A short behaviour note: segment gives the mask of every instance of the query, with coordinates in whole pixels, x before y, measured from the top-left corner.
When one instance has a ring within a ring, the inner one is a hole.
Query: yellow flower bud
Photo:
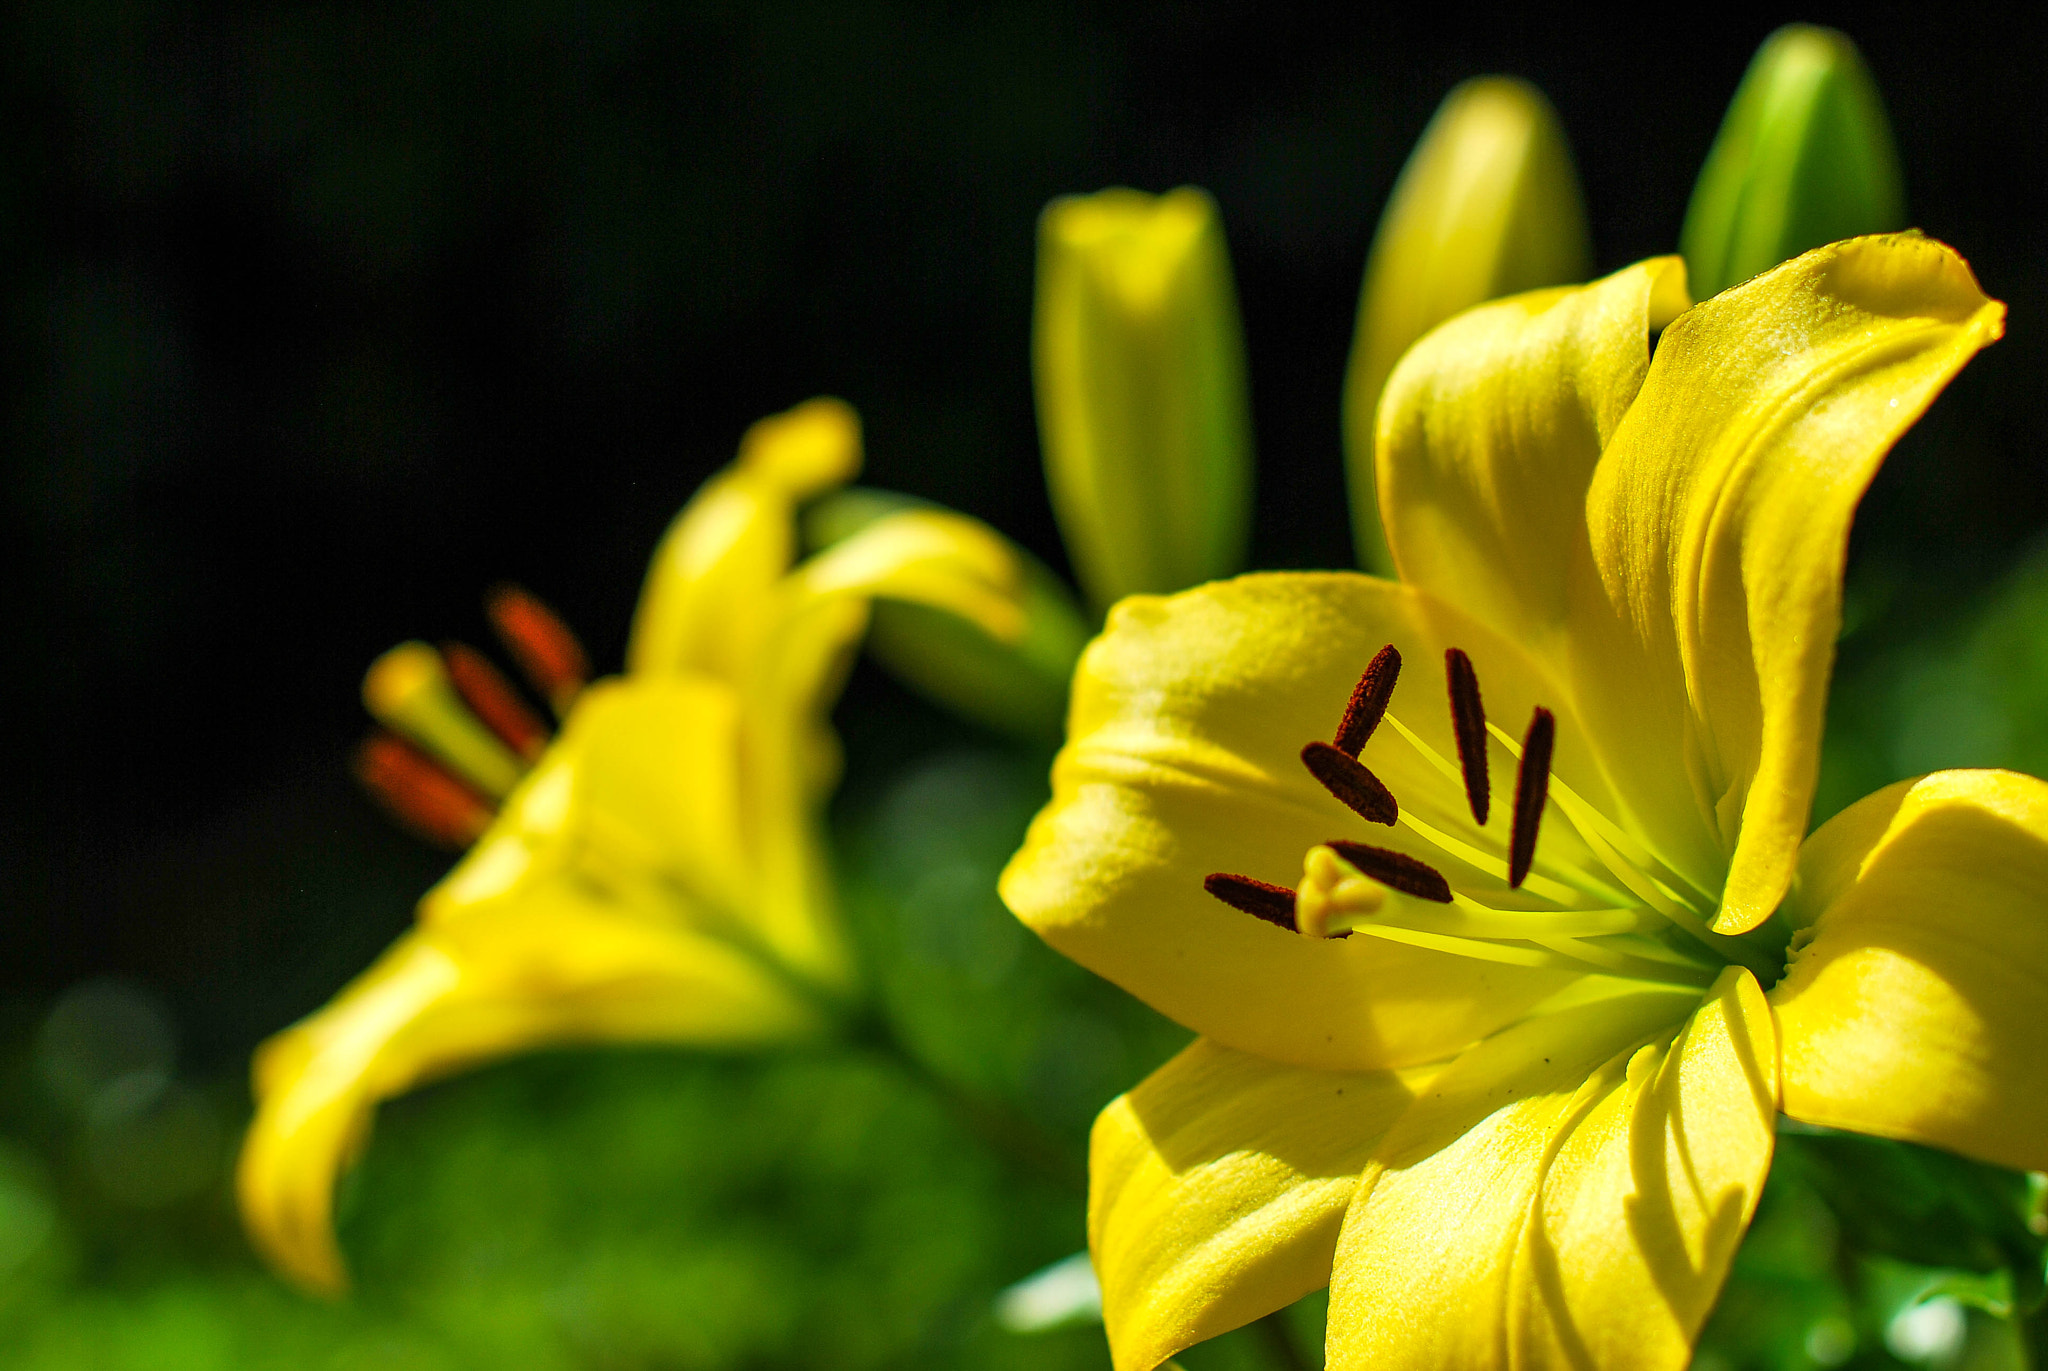
[[[1242,333],[1220,214],[1213,200],[1201,190],[1184,187],[1158,197],[1123,188],[1054,200],[1041,215],[1034,355],[1039,423],[1049,490],[1079,582],[1099,609],[1132,592],[1170,592],[1241,570],[1248,540],[1251,490],[1251,436]]]
[[[1849,237],[1900,228],[1905,222],[1901,169],[1881,97],[1852,40],[1836,30],[1795,23],[1776,30],[1760,47],[1731,103],[1695,186],[1680,240],[1694,296],[1706,298],[1812,248]]]
[[[1447,95],[1407,161],[1380,221],[1367,262],[1344,393],[1344,432],[1355,544],[1361,566],[1389,574],[1392,569],[1379,519],[1374,463],[1375,416],[1382,387],[1395,364],[1412,343],[1444,320],[1486,300],[1530,289],[1584,279],[1591,271],[1591,252],[1584,210],[1567,140],[1553,108],[1535,87],[1513,78],[1489,77],[1464,81]]]

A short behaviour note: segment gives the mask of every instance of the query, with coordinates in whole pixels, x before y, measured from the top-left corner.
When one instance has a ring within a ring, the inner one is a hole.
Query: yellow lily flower
[[[424,1081],[513,1053],[578,1041],[662,1042],[732,1048],[800,1041],[828,1033],[855,990],[854,966],[838,918],[820,832],[822,804],[837,780],[838,748],[827,715],[876,596],[945,609],[1006,640],[1024,632],[1015,554],[975,520],[929,509],[892,514],[794,567],[797,503],[852,478],[860,463],[858,420],[842,402],[818,399],[752,427],[734,465],[707,483],[680,514],[656,554],[633,627],[625,676],[581,688],[576,663],[545,671],[567,713],[562,731],[531,766],[470,718],[424,643],[387,653],[366,685],[373,711],[457,773],[416,794],[429,829],[459,838],[473,812],[489,820],[472,850],[420,902],[417,925],[323,1009],[264,1043],[253,1065],[257,1109],[240,1161],[237,1194],[255,1244],[286,1275],[315,1291],[340,1291],[347,1279],[331,1226],[335,1175],[363,1146],[375,1105]],[[480,796],[505,794],[494,820]]]
[[[1678,259],[1644,262],[1588,286],[1528,293],[1465,313],[1420,342],[1393,375],[1380,414],[1378,487],[1400,583],[1350,573],[1261,575],[1121,604],[1083,658],[1052,796],[1002,880],[1005,901],[1048,942],[1204,1036],[1101,1115],[1092,1136],[1090,1237],[1116,1367],[1136,1371],[1330,1283],[1330,1367],[1682,1367],[1752,1213],[1772,1155],[1775,1115],[1942,1147],[2012,1168],[2048,1167],[2048,1064],[2038,1019],[2048,991],[2048,783],[2007,772],[1945,772],[1879,791],[1807,836],[1851,515],[1887,449],[1969,357],[2001,333],[2003,312],[1946,246],[1912,234],[1838,242],[1689,309]],[[1444,686],[1395,683],[1444,662]]]

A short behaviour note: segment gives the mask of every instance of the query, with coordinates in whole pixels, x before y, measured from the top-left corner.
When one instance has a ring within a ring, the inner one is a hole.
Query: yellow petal
[[[1914,233],[1852,240],[1816,250],[1702,304],[1666,329],[1637,397],[1611,438],[1586,498],[1594,567],[1578,586],[1573,610],[1574,690],[1614,784],[1660,852],[1696,881],[1727,871],[1718,932],[1743,932],[1771,914],[1790,881],[1813,796],[1829,668],[1840,621],[1841,572],[1853,510],[1890,446],[1970,357],[2002,332],[2003,306],[1985,298],[1966,265],[1950,249]]]
[[[1024,632],[1025,620],[1021,602],[1023,566],[1003,537],[977,520],[940,509],[912,509],[884,516],[805,562],[791,577],[793,593],[800,595],[864,595],[925,605],[960,615],[1000,640],[1013,641]]]
[[[1628,995],[1520,1025],[1471,1050],[1436,1079],[1389,1136],[1361,1180],[1334,1257],[1327,1364],[1332,1368],[1484,1368],[1683,1367],[1753,1210],[1770,1159],[1777,1088],[1770,1010],[1750,973],[1731,967],[1675,1033],[1670,1012],[1693,1001]]]
[[[742,812],[740,705],[732,689],[699,674],[602,680],[583,691],[561,734],[482,839],[422,902],[422,917],[431,921],[504,896],[524,881],[562,869],[601,886],[660,878],[701,907],[738,911],[749,906],[758,862],[757,845]]]
[[[421,903],[420,919],[434,923],[567,874],[657,922],[693,921],[692,927],[750,947],[827,994],[846,989],[852,973],[818,827],[818,803],[832,777],[815,774],[818,750],[834,743],[813,689],[818,676],[849,653],[864,620],[864,604],[838,600],[785,627],[757,658],[749,697],[719,681],[691,672],[602,680],[584,691],[562,734],[483,838]]]
[[[260,1250],[285,1274],[310,1289],[335,1293],[347,1277],[332,1231],[332,1188],[338,1173],[362,1147],[376,1103],[435,1077],[509,1054],[562,1043],[606,1041],[749,1045],[803,1038],[820,1030],[817,1012],[734,946],[682,929],[619,916],[569,877],[522,891],[519,900],[409,933],[324,1009],[268,1041],[259,1051],[253,1072],[257,1107],[238,1166],[237,1189],[245,1224]]]
[[[763,930],[785,965],[822,989],[834,994],[851,987],[856,972],[843,934],[821,829],[821,801],[837,780],[841,754],[827,715],[868,620],[869,602],[862,596],[803,597],[782,610],[785,621],[758,657],[743,696],[740,794],[756,862],[748,911],[751,923]]]
[[[1387,569],[1376,504],[1375,413],[1385,381],[1408,347],[1447,318],[1495,297],[1584,279],[1590,273],[1590,242],[1569,147],[1555,111],[1537,88],[1514,78],[1484,77],[1464,81],[1445,97],[1401,172],[1375,234],[1365,272],[1343,398],[1344,434],[1356,542],[1367,570]]]
[[[2008,772],[1955,770],[1888,787],[1837,815],[1806,841],[1787,915],[1802,926],[1787,976],[1771,993],[1783,1046],[1785,1113],[1808,1122],[1929,1144],[2016,1169],[2048,1169],[2048,1056],[2042,1049],[2041,1007],[2048,1002],[2048,782]]]
[[[740,468],[767,481],[797,502],[851,481],[859,472],[862,458],[860,418],[851,406],[833,397],[818,397],[754,423],[742,438],[737,459]]]
[[[1409,351],[1388,382],[1378,415],[1379,504],[1400,579],[1423,587],[1540,656],[1566,680],[1562,638],[1569,618],[1568,575],[1585,542],[1585,492],[1603,447],[1640,388],[1650,360],[1650,333],[1688,305],[1680,259],[1666,257],[1635,265],[1589,286],[1536,291],[1468,311],[1429,335]]]
[[[1299,937],[1224,906],[1203,892],[1203,877],[1219,870],[1291,886],[1309,848],[1337,836],[1362,839],[1449,864],[1405,829],[1368,826],[1324,791],[1300,764],[1302,745],[1331,735],[1361,670],[1390,641],[1409,661],[1391,710],[1444,756],[1454,756],[1442,677],[1445,646],[1461,645],[1477,663],[1491,712],[1518,723],[1555,695],[1520,652],[1416,589],[1349,573],[1252,575],[1163,598],[1134,597],[1121,603],[1077,670],[1067,746],[1054,765],[1052,800],[1033,824],[999,887],[1010,908],[1054,947],[1181,1022],[1229,1046],[1296,1065],[1338,1070],[1407,1066],[1442,1059],[1520,1014],[1570,980],[1567,972],[1494,964],[1364,937],[1334,943]],[[1485,835],[1474,829],[1459,786],[1422,761],[1390,722],[1375,735],[1363,756],[1410,812],[1464,840],[1502,850],[1508,819],[1497,813]],[[1567,709],[1560,703],[1556,775],[1597,787]],[[1458,888],[1507,894],[1504,880],[1457,868]],[[1571,826],[1558,822],[1543,837],[1564,852]]]
[[[734,681],[773,624],[767,607],[775,587],[795,558],[795,505],[819,490],[852,478],[861,465],[858,416],[841,401],[820,398],[756,423],[742,439],[739,461],[707,481],[678,514],[652,557],[628,643],[627,668],[633,674],[693,668]]]
[[[1097,1117],[1090,1148],[1090,1249],[1102,1288],[1104,1318],[1117,1371],[1148,1371],[1186,1347],[1248,1323],[1327,1284],[1340,1223],[1371,1151],[1432,1073],[1428,1067],[1405,1072],[1329,1073],[1282,1066],[1199,1039]]]

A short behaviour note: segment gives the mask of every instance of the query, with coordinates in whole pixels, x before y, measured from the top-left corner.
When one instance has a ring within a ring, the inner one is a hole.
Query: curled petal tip
[[[819,397],[800,404],[787,411],[758,421],[748,429],[740,445],[739,460],[743,468],[767,478],[798,500],[850,481],[858,474],[862,461],[861,425],[857,412],[844,401],[831,397]]]
[[[375,1106],[427,1080],[515,1053],[570,1043],[625,1042],[755,1047],[817,1036],[824,1016],[751,952],[637,912],[593,908],[581,887],[528,883],[486,901],[444,910],[431,927],[408,934],[322,1010],[270,1040],[258,1052],[253,1071],[257,1108],[238,1166],[237,1191],[246,1230],[259,1251],[286,1277],[314,1291],[337,1294],[347,1284],[333,1229],[333,1184],[366,1143]]]
[[[447,955],[414,937],[401,942],[329,1007],[268,1040],[258,1050],[252,1072],[257,1108],[237,1164],[236,1189],[244,1224],[254,1246],[279,1273],[312,1293],[334,1296],[346,1291],[349,1279],[333,1228],[333,1190],[338,1177],[366,1142],[373,1108],[381,1098],[406,1088],[418,1073],[388,1050],[458,987],[462,973]]]
[[[885,516],[812,558],[796,571],[793,579],[804,593],[822,596],[848,594],[884,598],[946,610],[974,624],[999,641],[1013,643],[1022,637],[1028,625],[1021,600],[1023,569],[1018,555],[1002,537],[975,519],[936,509],[908,509]]]

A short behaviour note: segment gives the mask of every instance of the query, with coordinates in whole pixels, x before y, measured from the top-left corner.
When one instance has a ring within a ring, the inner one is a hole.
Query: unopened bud
[[[1241,570],[1249,534],[1252,468],[1249,408],[1242,331],[1220,213],[1206,192],[1185,186],[1160,197],[1122,188],[1052,201],[1041,216],[1033,350],[1040,431],[1049,490],[1076,575],[1098,610],[1131,593],[1174,591]]]
[[[1395,364],[1412,343],[1445,319],[1487,300],[1536,288],[1586,279],[1591,270],[1591,252],[1584,208],[1567,140],[1553,108],[1537,88],[1513,78],[1489,77],[1465,81],[1447,95],[1407,161],[1383,213],[1368,257],[1345,386],[1343,421],[1355,545],[1361,566],[1390,575],[1392,566],[1379,520],[1374,462],[1375,415],[1382,389]]]
[[[1704,299],[1811,248],[1849,237],[1901,228],[1905,218],[1901,168],[1881,97],[1852,40],[1834,30],[1796,23],[1776,30],[1760,47],[1733,98],[1693,191],[1680,240],[1694,297]]]

